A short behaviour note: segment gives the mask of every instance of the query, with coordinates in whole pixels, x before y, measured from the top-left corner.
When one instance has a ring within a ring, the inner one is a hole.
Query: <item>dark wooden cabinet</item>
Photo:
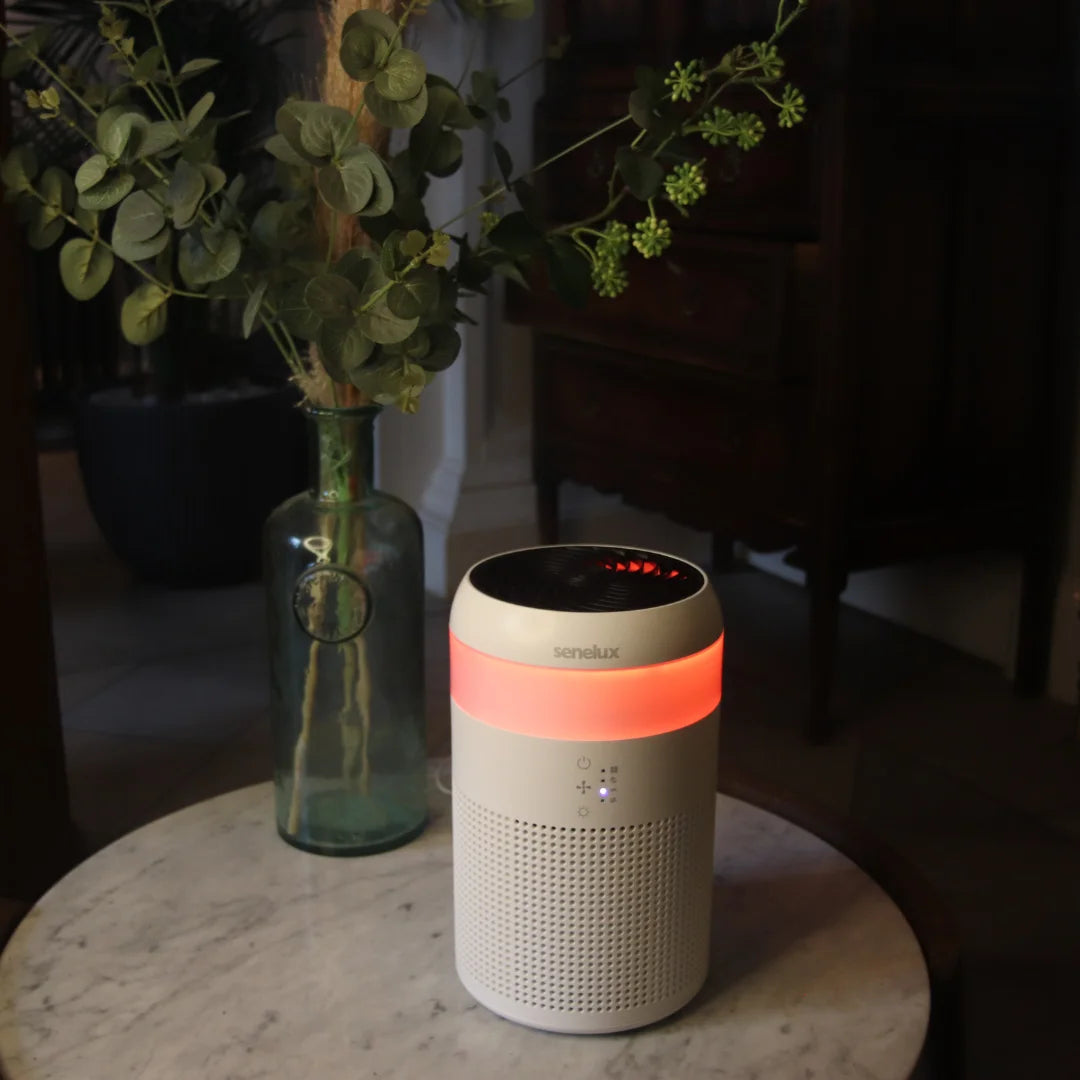
[[[762,147],[738,159],[710,150],[711,193],[686,222],[671,214],[677,240],[664,260],[634,260],[631,289],[615,302],[596,298],[577,312],[539,291],[517,302],[517,315],[536,329],[534,454],[544,538],[556,538],[558,483],[573,478],[695,527],[766,550],[793,547],[792,561],[807,569],[810,596],[812,680],[808,732],[826,737],[838,597],[851,570],[981,546],[1023,551],[1026,565],[1018,680],[1025,690],[1039,690],[1044,679],[1054,575],[1052,516],[1062,473],[1055,394],[1068,386],[1063,348],[1055,335],[1056,265],[1066,186],[1066,141],[1073,126],[1066,0],[1039,0],[1019,7],[1004,0],[816,0],[784,44],[789,77],[806,92],[811,117],[794,131],[771,130]],[[537,111],[538,154],[544,157],[622,112],[637,62],[664,65],[676,57],[717,56],[731,43],[767,36],[775,8],[772,0],[689,0],[654,3],[549,0],[549,32],[573,37],[568,57],[549,71],[548,91]],[[626,138],[620,131],[565,158],[542,176],[543,194],[555,219],[573,219],[602,207],[612,149]]]

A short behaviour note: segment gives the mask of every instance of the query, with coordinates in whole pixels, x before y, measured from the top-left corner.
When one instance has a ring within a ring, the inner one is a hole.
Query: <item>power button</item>
[[[579,769],[588,769],[591,765],[591,761],[588,757],[582,756],[577,759],[577,765]]]

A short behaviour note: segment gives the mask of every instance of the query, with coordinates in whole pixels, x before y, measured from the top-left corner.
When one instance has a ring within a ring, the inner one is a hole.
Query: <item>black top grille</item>
[[[658,607],[688,598],[700,590],[707,580],[697,567],[673,557],[640,550],[599,546],[550,546],[502,554],[485,560],[472,569],[469,579],[478,590],[493,598],[524,607],[570,612],[621,612]]]

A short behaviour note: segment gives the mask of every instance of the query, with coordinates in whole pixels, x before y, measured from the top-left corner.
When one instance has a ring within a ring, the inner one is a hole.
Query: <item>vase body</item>
[[[297,847],[325,854],[364,855],[398,846],[421,832],[426,816],[423,633],[424,607],[421,523],[410,506],[372,487],[372,439],[377,407],[307,410],[312,442],[310,489],[284,502],[268,519],[263,540],[270,638],[276,817],[280,836]]]

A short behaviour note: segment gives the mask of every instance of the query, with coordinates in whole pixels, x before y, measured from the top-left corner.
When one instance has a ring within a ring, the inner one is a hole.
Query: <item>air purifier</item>
[[[721,607],[702,569],[667,554],[604,546],[564,545],[517,550],[485,559],[472,567],[457,589],[450,615],[455,962],[461,982],[478,1001],[499,1015],[530,1026],[565,1033],[605,1033],[659,1021],[690,1001],[705,980],[708,962],[716,766],[723,640]]]

